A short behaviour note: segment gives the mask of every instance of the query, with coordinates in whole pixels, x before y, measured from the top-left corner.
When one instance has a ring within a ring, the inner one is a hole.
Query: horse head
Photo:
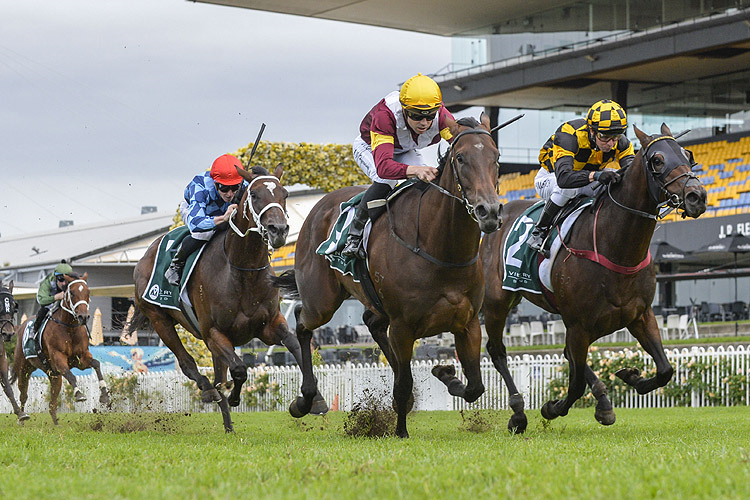
[[[649,136],[634,126],[635,135],[641,143],[642,160],[646,175],[649,192],[659,206],[667,205],[673,208],[683,210],[685,215],[696,218],[706,211],[707,194],[705,188],[692,169],[695,164],[692,153],[680,146],[674,138],[669,128],[663,123],[661,127],[661,135]]]
[[[86,324],[89,317],[89,305],[90,291],[87,282],[87,273],[84,273],[82,277],[76,274],[65,275],[65,292],[60,304],[62,309],[72,316],[79,326]]]
[[[237,168],[238,173],[250,183],[242,196],[240,204],[243,216],[248,220],[252,219],[255,225],[250,231],[258,232],[264,240],[268,242],[273,248],[279,248],[285,244],[289,229],[286,207],[287,191],[280,182],[284,167],[278,164],[272,176],[265,168],[255,166],[249,171]]]
[[[497,195],[499,151],[490,133],[490,121],[486,114],[482,113],[479,122],[472,118],[463,118],[458,121],[448,120],[448,127],[454,139],[443,160],[452,172],[453,180],[471,217],[476,221],[483,232],[488,233],[496,231],[501,225],[500,217],[502,206]],[[451,185],[451,179],[441,180]]]
[[[12,294],[13,286],[12,280],[7,287],[4,285],[0,287],[0,333],[2,336],[3,341],[9,341],[14,333],[14,317],[18,307]]]

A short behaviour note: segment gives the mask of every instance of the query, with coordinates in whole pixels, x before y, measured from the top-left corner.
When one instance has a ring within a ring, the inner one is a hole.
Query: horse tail
[[[135,312],[130,322],[126,327],[127,332],[130,332],[152,326],[149,318],[135,305]]]
[[[280,289],[283,296],[288,299],[299,299],[300,297],[294,270],[288,270],[277,276],[271,276],[271,282],[273,286]]]

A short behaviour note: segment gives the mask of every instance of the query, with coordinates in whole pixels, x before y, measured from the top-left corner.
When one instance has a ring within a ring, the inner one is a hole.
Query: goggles
[[[429,114],[426,114],[405,110],[406,116],[412,120],[418,122],[424,119],[428,121],[433,121],[437,115],[437,111],[430,112]]]
[[[241,185],[242,184],[229,185],[225,185],[218,183],[216,183],[216,187],[219,192],[226,193],[231,191],[236,193]]]
[[[64,282],[65,280],[65,279],[64,275],[60,274],[56,274],[55,277],[56,281],[60,282]]]
[[[612,141],[617,143],[622,136],[622,134],[620,133],[612,133],[608,134],[599,132],[594,133],[598,139],[602,142],[608,142]]]

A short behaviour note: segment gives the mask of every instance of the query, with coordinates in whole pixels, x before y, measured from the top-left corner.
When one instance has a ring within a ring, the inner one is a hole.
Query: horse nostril
[[[487,218],[489,213],[487,209],[484,204],[480,204],[475,207],[475,213],[479,219],[485,219]]]

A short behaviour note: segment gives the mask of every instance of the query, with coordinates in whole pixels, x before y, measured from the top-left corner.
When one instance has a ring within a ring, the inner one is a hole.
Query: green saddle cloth
[[[351,275],[355,281],[359,282],[360,278],[359,274],[355,268],[356,257],[348,257],[341,254],[341,252],[345,246],[354,212],[354,211],[365,193],[363,191],[347,201],[340,204],[340,214],[330,233],[328,239],[321,243],[316,250],[317,254],[325,256],[328,261],[331,268],[345,275]]]
[[[503,246],[502,256],[504,264],[503,283],[501,288],[513,291],[518,291],[522,290],[540,294],[542,293],[541,283],[539,277],[539,253],[529,247],[526,243],[528,237],[541,216],[545,204],[543,200],[528,208],[514,222]],[[554,227],[550,233],[550,240],[556,236],[558,230]]]
[[[188,257],[182,276],[180,287],[171,286],[165,278],[165,274],[177,249],[184,238],[190,234],[189,229],[185,226],[181,226],[172,230],[163,237],[158,249],[150,280],[143,294],[143,299],[151,303],[161,307],[180,310],[180,291],[184,288],[205,245],[197,252],[195,252]]]
[[[35,357],[39,357],[36,344],[33,339],[33,327],[34,321],[29,320],[24,329],[22,346],[24,357],[28,358]],[[43,322],[40,328],[40,345],[41,343],[41,337],[49,320],[49,315]]]

